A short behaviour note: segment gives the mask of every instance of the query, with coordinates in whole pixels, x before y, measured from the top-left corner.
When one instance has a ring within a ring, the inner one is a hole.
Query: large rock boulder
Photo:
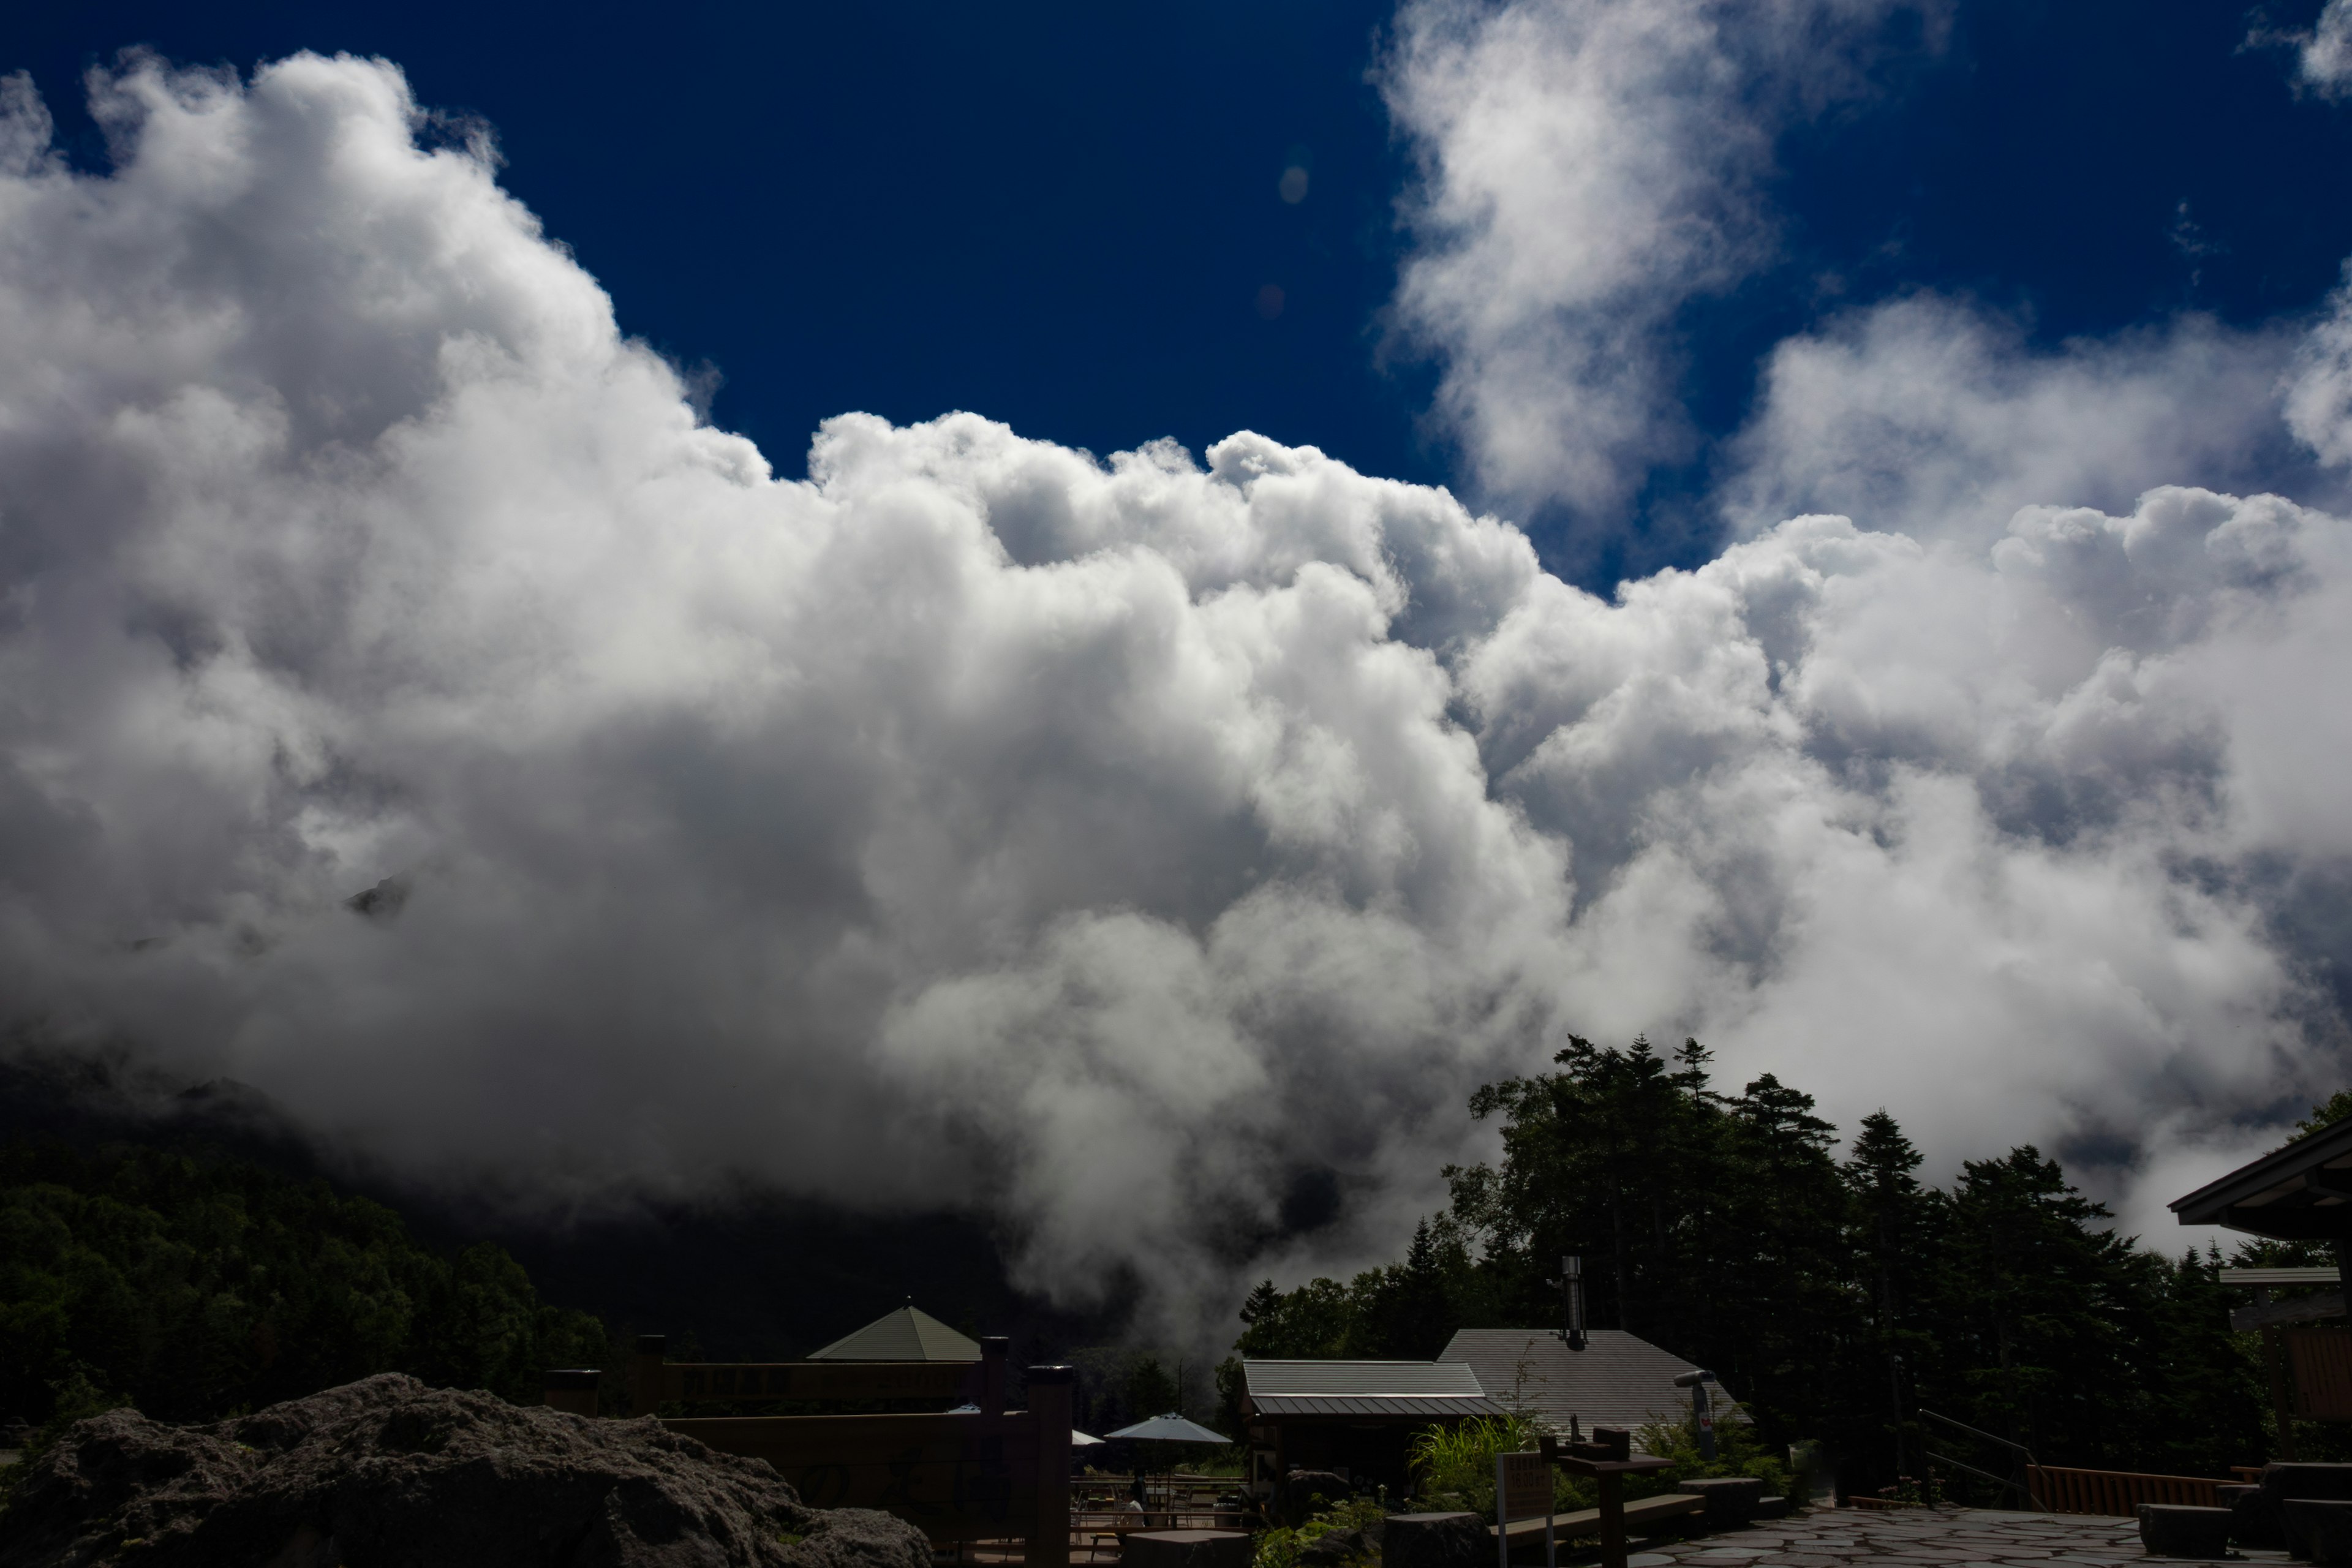
[[[2237,1509],[2248,1528],[2240,1543],[2250,1544],[2266,1521],[2275,1523],[2274,1544],[2282,1545],[2295,1555],[2307,1558],[2310,1552],[2296,1536],[2294,1522],[2286,1516],[2284,1505],[2290,1500],[2352,1500],[2352,1464],[2274,1462],[2266,1466],[2260,1480],[2260,1501],[2251,1508],[2240,1504]]]
[[[1482,1518],[1470,1512],[1425,1512],[1390,1515],[1383,1523],[1382,1568],[1482,1568],[1496,1556],[1493,1540]]]
[[[2200,1560],[2220,1560],[2228,1557],[2228,1539],[2232,1515],[2228,1509],[2182,1505],[2140,1504],[2137,1510],[2143,1548],[2149,1555]]]
[[[1381,1561],[1382,1551],[1382,1529],[1349,1527],[1328,1531],[1314,1540],[1299,1543],[1296,1558],[1302,1568],[1347,1568],[1348,1564]]]
[[[921,1531],[887,1514],[859,1510],[812,1510],[766,1462],[719,1454],[647,1418],[620,1422],[510,1405],[488,1394],[434,1389],[402,1374],[385,1374],[205,1427],[172,1427],[124,1410],[77,1423],[20,1478],[0,1529],[0,1568],[204,1568],[229,1563],[269,1568],[929,1568],[930,1552]]]
[[[2231,1510],[2231,1540],[2237,1547],[2264,1550],[2283,1550],[2284,1543],[2281,1500],[2266,1496],[2258,1484],[2237,1484],[2216,1487],[2221,1506]]]
[[[1706,1503],[1705,1527],[1712,1532],[1743,1528],[1753,1521],[1763,1493],[1764,1481],[1757,1478],[1716,1478],[1684,1480],[1677,1484],[1677,1491],[1702,1496]]]
[[[2260,1484],[2265,1494],[2280,1499],[2352,1500],[2352,1464],[2328,1463],[2272,1462],[2263,1468]]]
[[[2286,1498],[2282,1506],[2289,1555],[2330,1568],[2352,1565],[2352,1500],[2336,1499]]]

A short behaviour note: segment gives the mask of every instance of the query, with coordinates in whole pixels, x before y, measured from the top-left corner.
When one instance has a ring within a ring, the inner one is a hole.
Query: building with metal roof
[[[2251,1289],[2254,1302],[2230,1314],[2232,1331],[2261,1330],[2279,1442],[2277,1458],[2297,1459],[2293,1417],[2352,1422],[2352,1335],[2338,1328],[2314,1328],[2310,1320],[2343,1317],[2347,1310],[2347,1253],[2352,1251],[2352,1119],[2323,1126],[2169,1204],[2183,1225],[2215,1225],[2276,1240],[2330,1242],[2337,1260],[2336,1268],[2224,1268],[2221,1282]],[[2272,1300],[2274,1287],[2297,1291],[2285,1300]]]
[[[1248,1406],[1265,1415],[1386,1416],[1486,1415],[1505,1413],[1487,1395],[1474,1370],[1458,1361],[1420,1362],[1246,1359],[1242,1363]]]
[[[982,1360],[982,1346],[975,1341],[909,1304],[809,1354],[809,1361],[977,1363]]]
[[[1429,1426],[1507,1413],[1487,1395],[1474,1370],[1458,1361],[1421,1362],[1244,1359],[1242,1364],[1244,1390],[1242,1406],[1250,1450],[1250,1489],[1263,1496],[1292,1468],[1329,1470],[1388,1486],[1401,1496],[1409,1483],[1406,1449],[1412,1434]]]
[[[1656,1419],[1685,1419],[1691,1406],[1688,1392],[1675,1385],[1675,1376],[1699,1370],[1687,1362],[1623,1330],[1588,1330],[1588,1348],[1573,1352],[1552,1331],[1538,1329],[1465,1329],[1457,1331],[1443,1352],[1442,1361],[1467,1364],[1491,1399],[1506,1409],[1532,1416],[1547,1429],[1566,1435],[1572,1416],[1587,1434],[1595,1425],[1633,1429]],[[1734,1397],[1718,1384],[1722,1402]]]

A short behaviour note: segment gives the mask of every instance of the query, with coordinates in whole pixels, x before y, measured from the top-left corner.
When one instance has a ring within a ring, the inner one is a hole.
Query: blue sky
[[[5,63],[32,70],[79,163],[102,165],[102,147],[79,106],[79,73],[136,43],[185,64],[253,65],[302,48],[385,56],[404,67],[423,103],[490,121],[509,161],[502,178],[612,291],[624,326],[680,362],[721,373],[713,415],[794,472],[818,420],[854,408],[904,422],[971,408],[1034,436],[1108,453],[1170,434],[1194,449],[1241,427],[1320,447],[1368,472],[1481,491],[1444,426],[1431,421],[1432,365],[1384,324],[1405,238],[1395,205],[1413,169],[1370,77],[1390,36],[1386,5],[1279,2],[1161,9],[1087,5],[577,7],[552,26],[543,9],[472,5],[86,5],[19,10],[0,30]],[[1958,292],[2016,314],[2045,342],[2202,310],[2240,324],[2315,308],[2352,246],[2352,116],[2290,87],[2291,50],[2246,46],[2250,33],[2309,26],[2317,5],[1973,0],[1936,48],[1898,18],[1872,67],[1875,89],[1785,126],[1766,194],[1785,220],[1774,260],[1729,293],[1689,301],[1677,319],[1683,398],[1703,434],[1720,438],[1748,412],[1760,354],[1828,310],[1921,288]],[[1559,566],[1591,584],[1713,554],[1718,533],[1684,517],[1710,483],[1708,447],[1602,514],[1504,497]],[[1287,205],[1277,186],[1294,159],[1311,170],[1307,199]],[[1278,318],[1260,314],[1265,284],[1284,291]],[[1562,548],[1580,527],[1600,549]]]

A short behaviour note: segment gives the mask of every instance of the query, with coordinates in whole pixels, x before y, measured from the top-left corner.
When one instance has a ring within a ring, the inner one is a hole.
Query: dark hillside
[[[606,1333],[666,1332],[712,1356],[792,1360],[912,1299],[967,1331],[1012,1334],[1016,1360],[1055,1357],[1113,1334],[1118,1318],[1056,1312],[1010,1285],[993,1233],[976,1217],[958,1215],[871,1216],[748,1188],[716,1201],[540,1227],[331,1163],[268,1098],[236,1083],[181,1084],[118,1058],[28,1052],[0,1062],[0,1183],[8,1230],[0,1251],[0,1416],[43,1420],[63,1385],[79,1400],[127,1394],[151,1414],[190,1419],[388,1370],[531,1395],[543,1365],[607,1363]],[[483,1321],[474,1329],[447,1318],[462,1298]],[[553,1301],[578,1310],[524,1331]]]
[[[123,1398],[163,1420],[207,1420],[386,1371],[407,1372],[430,1383],[488,1389],[519,1401],[535,1397],[546,1366],[602,1363],[607,1335],[595,1317],[542,1302],[521,1268],[499,1247],[482,1242],[448,1254],[420,1247],[394,1211],[313,1179],[292,1177],[231,1155],[116,1143],[81,1152],[54,1139],[18,1139],[0,1147],[0,1413],[38,1423],[64,1411]]]

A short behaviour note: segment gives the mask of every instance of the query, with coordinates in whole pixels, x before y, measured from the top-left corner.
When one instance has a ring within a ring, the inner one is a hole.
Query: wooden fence
[[[1065,1366],[1034,1366],[1027,1371],[1027,1409],[1006,1410],[1006,1340],[984,1339],[981,1363],[681,1363],[667,1362],[662,1336],[640,1337],[631,1375],[632,1410],[643,1415],[678,1402],[969,1400],[977,1409],[940,1413],[698,1417],[663,1420],[665,1427],[721,1451],[766,1459],[815,1508],[862,1507],[889,1511],[923,1529],[936,1545],[982,1540],[1024,1541],[1028,1568],[1068,1568],[1071,1370]],[[594,1391],[565,1386],[550,1373],[549,1402],[584,1414],[594,1414]]]
[[[2027,1468],[2027,1485],[2034,1500],[2049,1513],[2130,1517],[2141,1503],[2219,1507],[2218,1487],[2226,1483],[2211,1479],[2097,1470],[2035,1465]]]

